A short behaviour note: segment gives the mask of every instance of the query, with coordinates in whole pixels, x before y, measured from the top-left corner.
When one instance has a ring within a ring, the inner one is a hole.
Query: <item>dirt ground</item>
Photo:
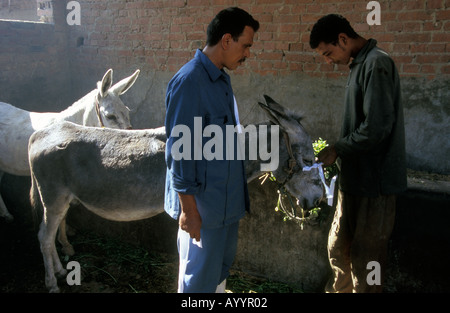
[[[70,261],[78,261],[81,268],[81,285],[68,285],[64,278],[57,283],[62,293],[175,293],[177,288],[178,259],[176,255],[150,252],[141,247],[115,239],[101,237],[91,233],[85,234],[76,232],[76,236],[68,237],[75,249],[75,255],[69,258],[64,256],[57,245],[59,254],[63,265]],[[8,223],[0,221],[0,294],[9,293],[47,293],[44,280],[44,266],[35,231],[31,225],[22,230],[24,225],[18,222]],[[227,292],[243,293],[254,292],[284,293],[301,292],[300,290],[282,283],[273,282],[233,270],[227,281]]]

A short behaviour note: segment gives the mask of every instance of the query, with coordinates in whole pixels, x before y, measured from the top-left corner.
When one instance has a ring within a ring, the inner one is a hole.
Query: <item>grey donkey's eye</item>
[[[313,165],[313,161],[309,159],[303,159],[304,164],[307,166],[312,166]]]
[[[107,113],[106,118],[110,120],[115,121],[117,120],[117,117],[115,115],[111,114],[108,114]]]

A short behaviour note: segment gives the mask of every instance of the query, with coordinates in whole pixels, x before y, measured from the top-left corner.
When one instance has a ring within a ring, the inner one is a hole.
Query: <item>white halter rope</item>
[[[242,133],[242,125],[240,123],[239,117],[239,113],[237,104],[235,96],[233,94],[234,104],[234,112],[237,126],[238,133]]]
[[[309,171],[313,169],[313,168],[317,168],[319,172],[319,174],[325,189],[327,198],[327,204],[332,207],[333,202],[334,190],[335,182],[337,178],[337,175],[333,177],[330,183],[330,187],[327,186],[324,175],[322,167],[323,163],[316,163],[311,166],[307,166],[303,167],[303,171]]]
[[[289,178],[283,183],[278,182],[278,193],[279,195],[277,205],[275,209],[276,211],[281,210],[285,215],[284,219],[292,220],[298,223],[303,231],[303,226],[305,222],[315,221],[317,218],[317,214],[316,216],[312,215],[305,217],[305,210],[301,207],[297,200],[297,205],[301,210],[301,216],[297,216],[295,206],[296,206],[292,198],[286,188],[285,184]],[[332,178],[330,185],[330,187],[327,186],[324,175],[322,167],[322,163],[316,163],[311,166],[306,166],[301,169],[304,171],[309,171],[314,168],[318,168],[319,174],[326,191],[327,199],[327,204],[332,207],[333,201],[333,197],[335,182],[337,178],[337,175]],[[272,174],[268,172],[259,178],[264,180],[260,183],[263,184],[266,179],[272,175]],[[293,164],[290,164],[290,170],[285,170],[292,175],[292,169],[295,165],[295,161]],[[284,198],[288,199],[287,206],[284,202]]]

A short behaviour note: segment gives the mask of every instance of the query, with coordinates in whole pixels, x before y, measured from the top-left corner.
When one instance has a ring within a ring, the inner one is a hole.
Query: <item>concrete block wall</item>
[[[0,19],[21,20],[36,21],[40,19],[37,15],[37,4],[36,0],[2,0],[0,3]]]
[[[70,105],[75,99],[71,90],[71,76],[69,68],[70,61],[67,49],[67,42],[68,34],[66,30],[65,18],[60,13],[55,24],[49,24],[29,21],[25,22],[20,21],[0,20],[0,86],[2,86],[0,93],[0,101],[13,104],[18,107],[34,111],[58,111]],[[61,13],[64,3],[57,1],[55,6]]]

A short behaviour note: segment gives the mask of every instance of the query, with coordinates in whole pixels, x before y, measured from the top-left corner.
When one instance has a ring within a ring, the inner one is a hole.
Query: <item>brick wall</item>
[[[194,49],[204,47],[206,26],[215,14],[224,7],[237,5],[249,11],[261,24],[261,28],[257,35],[253,51],[255,57],[251,58],[246,66],[236,73],[247,73],[283,75],[298,71],[317,77],[335,77],[347,74],[346,66],[326,65],[309,47],[309,36],[312,26],[318,18],[329,13],[339,13],[347,17],[357,32],[363,36],[378,39],[380,46],[393,55],[402,76],[424,77],[433,79],[450,73],[450,4],[450,0],[408,1],[379,1],[381,8],[381,25],[369,26],[365,20],[370,10],[366,9],[368,1],[292,0],[281,1],[271,0],[249,0],[239,1],[225,0],[127,1],[117,0],[103,1],[81,0],[81,26],[74,27],[74,35],[86,36],[82,50],[88,54],[95,54],[104,61],[124,66],[136,64],[142,64],[154,70],[174,72],[192,57]]]

